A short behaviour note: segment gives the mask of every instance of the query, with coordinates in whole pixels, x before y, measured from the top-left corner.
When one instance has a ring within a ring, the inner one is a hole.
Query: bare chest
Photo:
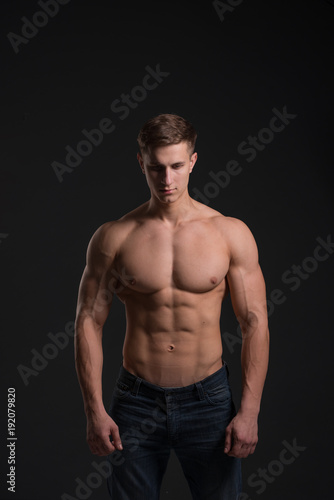
[[[130,234],[121,248],[116,262],[117,272],[126,277],[128,291],[134,290],[146,294],[157,292],[170,287],[192,293],[203,293],[225,285],[224,279],[228,271],[229,261],[227,250],[222,237],[209,227],[193,226],[189,228],[184,228],[176,232],[171,232],[142,227]]]

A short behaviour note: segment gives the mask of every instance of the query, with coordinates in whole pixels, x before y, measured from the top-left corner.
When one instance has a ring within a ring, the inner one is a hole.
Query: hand
[[[92,415],[87,417],[87,441],[92,453],[100,456],[104,456],[114,452],[116,449],[121,450],[123,449],[119,433],[119,428],[113,419],[105,412],[102,416]],[[112,442],[110,436],[112,436]]]
[[[256,445],[258,441],[258,431],[257,416],[247,415],[239,412],[232,420],[226,429],[225,446],[224,451],[227,455],[241,458],[245,458],[249,455],[254,453]]]

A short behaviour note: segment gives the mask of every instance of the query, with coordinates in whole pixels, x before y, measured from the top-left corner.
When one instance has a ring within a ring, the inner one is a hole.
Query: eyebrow
[[[165,165],[157,163],[151,163],[147,166],[152,167],[160,166],[164,167]],[[172,164],[172,166],[179,165],[183,165],[186,163],[183,161],[179,161],[181,162],[176,162]]]

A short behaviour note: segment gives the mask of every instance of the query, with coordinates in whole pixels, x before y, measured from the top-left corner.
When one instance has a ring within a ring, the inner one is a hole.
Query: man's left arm
[[[225,451],[228,455],[245,458],[254,452],[258,439],[258,417],[263,388],[268,368],[269,350],[269,335],[265,284],[262,272],[259,264],[257,247],[253,235],[244,223],[236,219],[229,219],[229,228],[227,234],[230,253],[230,264],[227,276],[232,305],[237,319],[240,325],[242,334],[241,366],[242,372],[242,391],[240,409],[226,429]]]

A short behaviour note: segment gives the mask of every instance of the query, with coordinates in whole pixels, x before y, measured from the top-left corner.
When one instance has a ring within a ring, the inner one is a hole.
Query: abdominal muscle
[[[152,307],[153,298],[133,297],[126,301],[127,329],[123,349],[123,366],[131,373],[153,384],[163,387],[182,387],[198,382],[218,370],[222,365],[222,346],[219,321],[221,308],[221,296],[212,297],[212,292],[207,299],[201,294],[179,302],[170,307],[163,305]]]

